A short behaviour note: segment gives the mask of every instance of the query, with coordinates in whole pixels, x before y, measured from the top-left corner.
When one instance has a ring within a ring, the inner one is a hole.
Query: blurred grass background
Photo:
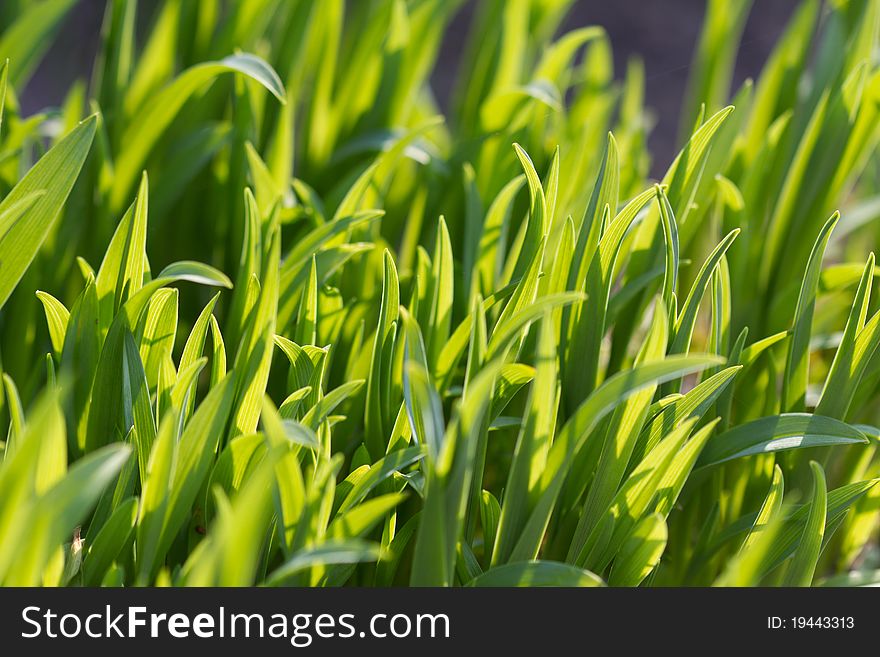
[[[656,122],[649,139],[649,150],[653,155],[651,175],[660,177],[677,151],[678,118],[686,87],[688,70],[704,16],[706,0],[578,0],[560,28],[560,34],[581,26],[596,24],[606,28],[614,48],[615,68],[619,75],[623,74],[628,59],[636,55],[644,59],[646,71],[646,98]],[[26,115],[51,105],[59,105],[73,81],[88,74],[98,48],[104,2],[100,0],[83,0],[67,17],[50,50],[22,95],[22,106]],[[774,43],[797,4],[797,0],[756,0],[745,27],[735,70],[732,88],[737,88],[744,79],[758,75]],[[432,76],[432,85],[442,105],[449,96],[458,70],[472,11],[479,0],[469,0],[454,19],[446,33],[438,65]],[[145,34],[159,5],[159,0],[140,0],[138,24]]]

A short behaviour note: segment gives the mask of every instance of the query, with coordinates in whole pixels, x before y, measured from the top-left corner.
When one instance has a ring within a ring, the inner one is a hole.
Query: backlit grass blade
[[[712,586],[734,586],[739,587],[760,586],[764,574],[764,561],[771,550],[782,528],[783,518],[781,514],[776,514],[769,518],[760,534],[755,535],[755,539],[751,541],[735,556],[730,560],[722,573],[714,582]]]
[[[438,359],[442,348],[448,340],[452,315],[454,287],[453,270],[453,254],[449,233],[445,221],[441,215],[438,224],[435,241],[435,249],[432,260],[432,272],[430,284],[429,312],[427,326],[430,327],[426,339],[426,345],[428,352],[428,361],[433,368]]]
[[[572,543],[567,561],[583,566],[589,565],[601,572],[621,550],[627,538],[650,509],[650,505],[676,455],[682,447],[696,424],[695,420],[689,420],[675,430],[642,460],[623,484],[606,510],[602,519],[582,543]]]
[[[368,468],[367,473],[360,477],[342,501],[338,513],[343,513],[352,508],[363,500],[379,483],[393,474],[424,457],[423,449],[419,447],[411,447],[393,452],[378,461]]]
[[[545,489],[554,481],[565,475],[570,464],[571,457],[580,449],[592,430],[603,416],[613,409],[616,404],[644,387],[682,376],[721,363],[719,358],[708,356],[689,355],[691,356],[671,356],[659,361],[645,363],[630,371],[621,372],[608,379],[586,400],[577,409],[569,418],[558,433],[550,454],[547,467],[542,477],[542,484]]]
[[[554,439],[559,399],[556,381],[558,372],[557,347],[554,328],[549,313],[545,312],[541,322],[536,356],[535,375],[531,385],[526,414],[514,450],[501,509],[493,558],[493,564],[537,558],[539,546],[537,542],[527,550],[531,554],[517,554],[513,549],[515,538],[521,535],[521,528],[536,497],[538,483],[546,465],[547,456]]]
[[[710,281],[711,276],[719,265],[724,255],[739,233],[739,229],[734,229],[715,247],[702,266],[675,321],[675,330],[670,349],[670,353],[687,353],[690,346],[701,300]]]
[[[35,511],[36,525],[30,529],[27,540],[19,545],[23,552],[17,568],[6,579],[6,585],[34,585],[38,583],[51,550],[72,535],[75,527],[82,523],[105,487],[119,471],[129,455],[129,448],[123,444],[108,446],[89,455],[72,465],[67,474],[37,500]]]
[[[809,586],[812,582],[824,535],[827,517],[827,492],[824,472],[821,466],[815,462],[810,463],[813,476],[813,491],[810,504],[810,509],[803,535],[792,559],[787,568],[785,578],[785,584],[789,586]]]
[[[684,395],[659,408],[642,431],[633,454],[633,459],[640,459],[674,428],[689,417],[702,417],[732,384],[733,380],[741,370],[741,366],[727,367],[697,385]]]
[[[494,567],[469,582],[468,586],[477,587],[502,587],[523,586],[534,587],[538,586],[553,587],[592,587],[603,586],[604,582],[593,573],[570,565],[556,562],[540,561],[520,562]]]
[[[141,288],[146,267],[146,250],[148,203],[148,179],[144,172],[135,201],[122,218],[108,248],[96,278],[96,283],[103,325],[107,327],[118,308]]]
[[[572,275],[577,267],[588,267],[583,280],[569,278],[569,285],[575,284],[585,291],[594,306],[589,310],[581,303],[562,316],[568,319],[569,325],[563,324],[568,332],[565,353],[564,373],[566,384],[564,391],[569,406],[574,406],[594,389],[598,373],[598,356],[606,325],[606,315],[615,266],[625,237],[644,207],[657,193],[651,189],[643,192],[626,204],[604,230],[600,230],[601,215],[596,218],[597,226],[595,227],[598,252],[594,255],[586,251],[591,245],[584,245],[585,252],[579,256],[579,246],[576,246],[573,262]],[[581,362],[586,371],[571,371],[573,362]],[[587,227],[582,226],[578,238],[579,244]],[[589,265],[579,264],[578,257],[589,260]]]
[[[530,195],[530,208],[523,241],[523,247],[520,252],[514,272],[514,276],[520,275],[529,265],[538,252],[538,245],[546,235],[549,227],[550,218],[548,214],[547,199],[540,179],[529,156],[521,146],[514,144],[516,152],[525,173]]]
[[[655,513],[645,518],[638,523],[623,545],[615,560],[609,575],[608,584],[612,586],[638,586],[656,566],[666,546],[668,534],[665,520],[661,514]]]
[[[389,405],[390,387],[387,380],[388,364],[392,356],[392,351],[396,333],[399,309],[399,285],[397,271],[390,253],[386,251],[383,257],[383,285],[382,298],[370,365],[370,373],[367,381],[365,418],[366,428],[365,444],[375,459],[385,453],[387,437],[387,421],[386,410]]]
[[[70,313],[64,305],[49,293],[41,291],[37,291],[37,296],[43,305],[45,313],[53,348],[55,352],[59,357],[63,348]]]
[[[696,431],[692,437],[675,457],[667,470],[664,474],[658,487],[656,509],[664,518],[668,517],[673,510],[689,478],[697,460],[707,442],[715,430],[718,423],[717,418]]]
[[[25,417],[24,410],[20,396],[15,383],[9,375],[4,373],[2,377],[4,398],[6,410],[9,416],[9,426],[3,452],[3,459],[10,458],[15,451],[18,442],[23,434],[25,426]]]
[[[83,584],[87,586],[97,586],[113,562],[128,545],[133,534],[137,516],[138,500],[134,496],[127,499],[119,505],[97,534],[87,550],[82,566],[82,576]]]
[[[175,287],[157,290],[150,300],[146,310],[139,319],[136,331],[140,354],[148,380],[155,382],[164,359],[169,359],[175,344],[179,315],[179,292]]]
[[[880,235],[876,150],[880,142],[880,72],[876,71],[880,2],[802,0],[757,79],[729,89],[751,0],[709,1],[682,111],[656,124],[645,104],[651,81],[637,58],[622,71],[605,28],[562,26],[573,0],[485,0],[470,10],[462,0],[161,2],[153,13],[132,0],[107,0],[91,80],[41,90],[61,101],[34,112],[34,67],[59,52],[51,37],[74,0],[0,2],[0,375],[0,546],[0,584],[60,585],[508,586],[545,585],[735,586],[872,582],[872,540],[877,529],[880,324],[872,282],[880,273],[867,247]],[[453,80],[442,76],[450,33],[470,22],[460,70]],[[682,148],[669,167],[651,134],[678,124]],[[811,484],[805,467],[811,446],[828,482]],[[223,296],[182,282],[233,290]]]
[[[671,322],[673,317],[678,317],[676,295],[680,257],[680,249],[677,223],[668,199],[662,188],[658,185],[656,191],[660,208],[661,223],[665,246],[665,267],[664,280],[662,288],[662,299]]]
[[[541,317],[546,310],[571,304],[583,299],[583,295],[576,293],[569,292],[549,295],[540,298],[513,313],[508,317],[503,317],[504,321],[500,319],[490,337],[487,349],[487,360],[505,351],[516,338],[522,330]]]
[[[603,445],[596,467],[596,474],[591,484],[573,540],[579,549],[613,499],[623,478],[643,426],[647,418],[650,404],[657,387],[650,385],[630,396],[619,404],[612,415],[605,432]],[[647,361],[659,360],[665,356],[668,337],[669,319],[662,305],[657,304],[649,332],[636,360],[636,366]]]
[[[772,547],[768,552],[764,565],[765,573],[780,565],[795,552],[804,533],[807,522],[812,512],[819,513],[818,508],[814,509],[810,504],[802,504],[786,520],[777,538]],[[827,539],[830,529],[837,526],[852,506],[861,499],[878,483],[877,479],[855,482],[827,492],[827,514],[825,518],[826,535],[823,540]]]
[[[315,258],[313,258],[309,270],[308,281],[302,293],[300,300],[298,316],[296,324],[295,340],[301,344],[314,344],[317,340],[318,288],[317,267]]]
[[[96,130],[97,116],[92,116],[84,121],[60,141],[44,156],[37,162],[0,203],[0,290],[0,307],[4,304],[36,255],[41,245],[55,224],[86,159]],[[26,199],[30,199],[28,210],[20,214],[9,211]],[[36,192],[41,192],[40,197],[33,197]]]
[[[506,239],[510,229],[510,218],[514,201],[526,180],[525,175],[519,175],[514,178],[501,189],[490,205],[485,217],[477,251],[475,270],[479,275],[474,277],[474,286],[479,283],[481,292],[485,296],[498,284],[502,266],[505,256]]]
[[[130,333],[125,333],[122,375],[123,373],[123,412],[127,429],[133,426],[137,433],[137,455],[140,480],[142,484],[146,479],[147,464],[157,430],[152,409],[148,383],[137,348]]]
[[[490,396],[498,370],[498,364],[486,366],[474,382],[470,393],[447,428],[440,453],[427,462],[427,470],[424,512],[416,537],[410,583],[414,586],[450,586],[452,582],[458,542],[464,529],[464,519],[476,458],[477,441],[473,433],[482,430],[488,408]]]
[[[239,433],[249,433],[255,430],[259,420],[260,410],[268,379],[273,350],[273,337],[275,333],[279,279],[280,236],[276,228],[270,238],[259,299],[249,318],[249,324],[240,344],[233,368],[236,392],[233,417],[233,429]]]
[[[369,561],[376,561],[379,557],[379,546],[367,541],[350,539],[342,541],[329,540],[310,548],[305,549],[297,553],[268,575],[265,583],[270,586],[282,585],[287,579],[307,569],[315,566],[333,564],[348,564]]]
[[[876,313],[866,322],[873,272],[874,257],[872,253],[866,265],[849,317],[826,379],[822,394],[816,408],[816,413],[826,413],[834,417],[845,418],[849,411],[853,398],[864,375],[867,366],[880,344],[880,313]]]
[[[791,338],[789,342],[783,381],[781,405],[785,411],[803,411],[809,372],[809,343],[823,257],[832,233],[839,220],[839,213],[835,213],[826,223],[817,238],[810,256],[802,283],[793,320]]]
[[[39,398],[26,424],[20,419],[24,429],[16,439],[13,452],[5,453],[0,472],[0,491],[6,503],[0,507],[0,539],[4,544],[24,546],[32,513],[40,495],[55,483],[66,468],[64,418],[59,409],[57,393],[51,392]],[[5,582],[21,554],[15,550],[0,552],[0,581]],[[46,461],[53,464],[51,479],[47,477],[46,467],[41,474],[39,465],[43,452],[55,458]],[[61,457],[62,471],[58,471],[59,457]]]
[[[768,531],[772,521],[779,516],[781,510],[784,490],[784,478],[782,469],[777,464],[774,468],[773,478],[770,489],[762,505],[754,524],[741,548],[741,552],[745,552],[759,540],[763,533]]]
[[[0,128],[2,128],[3,122],[3,116],[5,107],[8,85],[9,63],[8,58],[0,64]]]
[[[533,545],[545,532],[567,476],[586,440],[604,416],[613,409],[615,405],[646,386],[657,384],[684,374],[703,369],[719,362],[714,357],[691,357],[672,356],[662,360],[643,364],[631,371],[619,373],[604,383],[586,400],[560,429],[548,454],[547,463],[538,486],[539,493],[535,495],[536,501],[522,532],[526,544]]]
[[[155,541],[155,556],[151,559],[142,558],[140,565],[141,576],[151,580],[158,566],[157,559],[162,559],[169,548],[172,540],[188,519],[199,490],[208,474],[229,416],[233,401],[233,380],[228,376],[222,383],[213,389],[198,408],[180,438],[179,443],[174,449],[177,454],[173,470],[159,480],[167,480],[167,491],[156,493],[161,499],[157,518],[158,524],[151,529],[151,540]],[[173,433],[163,443],[161,427],[156,443],[164,451],[168,451],[167,440],[174,440]],[[162,457],[163,464],[171,456]]]
[[[698,463],[698,467],[707,467],[745,456],[801,448],[831,445],[864,444],[867,440],[863,433],[854,427],[829,417],[802,413],[793,413],[762,418],[740,425],[714,437],[705,447]]]
[[[256,577],[265,535],[271,517],[274,469],[282,450],[270,450],[252,472],[231,503],[227,499],[217,505],[218,512],[208,540],[193,551],[183,569],[187,584],[196,586],[200,585],[237,586],[251,585]],[[224,499],[222,492],[215,492],[219,499]]]
[[[403,376],[404,396],[408,417],[415,441],[423,446],[435,457],[439,452],[445,426],[441,402],[431,383],[428,371],[427,356],[419,327],[414,319],[405,310],[402,314],[406,346]]]
[[[125,332],[134,330],[138,319],[154,293],[169,283],[181,280],[186,280],[209,285],[230,285],[228,278],[213,268],[199,263],[181,262],[169,265],[154,279],[144,286],[122,306],[112,322],[96,363],[87,423],[82,445],[87,451],[106,443],[115,433],[121,420],[122,402],[121,390],[116,384],[116,377],[121,374]],[[97,301],[95,311],[97,315]]]
[[[111,207],[118,209],[128,195],[138,171],[142,170],[147,158],[164,132],[190,96],[221,74],[231,72],[246,76],[262,85],[282,103],[286,102],[286,95],[282,84],[273,69],[263,60],[252,54],[243,53],[229,56],[219,61],[203,63],[190,68],[146,101],[120,138],[123,156],[116,162],[116,175],[110,198]]]

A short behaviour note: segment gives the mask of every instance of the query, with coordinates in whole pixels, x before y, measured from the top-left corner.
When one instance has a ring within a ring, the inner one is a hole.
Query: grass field
[[[135,0],[107,0],[99,53],[90,77],[71,86],[62,105],[25,117],[17,100],[77,0],[8,1],[0,11],[0,425],[9,427],[0,454],[0,584],[62,586],[208,585],[389,586],[795,586],[880,584],[880,329],[873,250],[880,232],[880,65],[880,0],[804,0],[793,15],[758,78],[730,89],[739,38],[752,0],[709,0],[679,124],[681,151],[659,181],[651,180],[644,68],[638,60],[614,72],[609,39],[598,25],[559,33],[571,0],[485,0],[477,5],[451,98],[435,99],[429,83],[442,38],[462,0],[250,0],[243,2],[165,0],[148,30],[138,24]]]

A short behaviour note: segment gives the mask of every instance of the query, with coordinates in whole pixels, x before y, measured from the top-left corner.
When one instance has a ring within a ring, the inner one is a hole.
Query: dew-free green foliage
[[[164,0],[147,27],[133,0],[109,0],[91,80],[74,82],[62,104],[25,117],[17,101],[55,33],[78,8],[76,0],[2,3],[0,14],[0,422],[9,427],[0,454],[0,585],[267,585],[612,586],[862,584],[880,581],[877,535],[880,516],[880,326],[872,249],[879,234],[880,0],[804,0],[756,80],[730,90],[738,41],[752,2],[710,2],[681,119],[681,151],[658,182],[650,180],[644,68],[638,60],[615,72],[608,38],[600,26],[559,33],[570,0],[488,0],[478,3],[452,98],[437,99],[428,84],[445,30],[463,2],[443,0],[250,0],[243,2]]]

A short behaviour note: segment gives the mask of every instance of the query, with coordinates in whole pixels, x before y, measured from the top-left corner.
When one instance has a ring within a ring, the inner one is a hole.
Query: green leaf
[[[244,586],[253,585],[260,559],[264,541],[271,517],[272,505],[272,482],[275,475],[275,465],[281,453],[281,449],[269,451],[244,483],[230,505],[223,492],[216,491],[218,513],[206,541],[193,550],[183,568],[187,586]]]
[[[540,318],[547,310],[568,305],[584,299],[584,295],[573,292],[567,292],[543,296],[525,305],[507,317],[501,316],[489,340],[486,358],[490,360],[495,356],[504,352],[516,337],[533,322]]]
[[[389,370],[398,319],[399,295],[398,275],[391,253],[386,250],[383,257],[383,283],[381,303],[370,364],[370,372],[367,381],[365,419],[366,445],[374,459],[385,453],[389,431],[386,409],[391,405],[389,385],[382,375]]]
[[[813,488],[807,521],[801,538],[786,572],[785,581],[785,586],[809,586],[812,582],[820,552],[826,527],[827,511],[827,491],[824,471],[818,463],[813,460],[810,464],[813,476]]]
[[[589,436],[604,416],[620,402],[646,386],[662,383],[673,378],[719,364],[721,359],[709,356],[672,356],[656,362],[644,363],[629,371],[618,373],[605,382],[584,401],[559,431],[548,455],[547,462],[533,498],[537,500],[522,533],[530,541],[545,532],[560,492],[573,464]]]
[[[3,455],[4,460],[11,457],[17,447],[17,443],[21,438],[23,434],[25,426],[25,419],[24,410],[20,396],[16,386],[12,378],[5,372],[2,376],[4,397],[5,404],[10,418],[9,429]]]
[[[449,233],[445,221],[441,215],[438,223],[433,260],[433,267],[431,275],[430,290],[429,312],[425,339],[429,365],[433,371],[442,349],[448,340],[452,315],[454,289],[453,270],[453,254]]]
[[[805,398],[809,372],[809,345],[823,257],[832,233],[840,217],[839,213],[835,213],[825,224],[815,242],[802,281],[792,325],[792,336],[789,342],[783,379],[781,406],[786,411],[802,411],[805,407]]]
[[[500,190],[487,211],[482,226],[482,232],[477,249],[475,270],[477,274],[474,279],[474,286],[478,283],[481,292],[485,297],[494,289],[500,278],[506,240],[510,227],[510,219],[515,199],[526,180],[525,175],[519,175],[514,178]]]
[[[801,448],[825,446],[867,443],[868,440],[863,433],[854,427],[829,417],[802,413],[793,413],[766,417],[742,424],[712,438],[704,449],[696,467],[708,467],[746,456]]]
[[[367,533],[389,512],[401,503],[407,496],[395,493],[380,496],[366,501],[335,517],[328,527],[326,535],[332,539],[344,540],[360,537]]]
[[[208,329],[213,317],[212,312],[221,293],[216,293],[200,313],[185,343],[180,358],[178,369],[182,371],[195,362],[201,357],[205,347]],[[188,406],[187,411],[191,410],[192,402]]]
[[[616,557],[607,581],[610,586],[638,586],[656,566],[665,550],[668,537],[668,533],[665,519],[661,513],[655,513],[642,519],[635,527],[630,535],[622,545]]]
[[[784,489],[784,479],[783,472],[779,465],[774,465],[773,480],[756,519],[740,551],[745,552],[755,545],[762,535],[769,530],[770,523],[781,514]]]
[[[672,512],[699,456],[708,440],[718,424],[719,419],[718,418],[700,428],[673,459],[669,467],[663,475],[658,486],[656,510],[666,518]]]
[[[379,560],[379,548],[377,544],[361,540],[348,539],[343,541],[328,540],[314,547],[303,550],[297,553],[269,574],[266,579],[266,584],[270,586],[281,585],[287,579],[311,567],[332,564],[350,564]]]
[[[295,341],[301,344],[313,344],[317,342],[318,286],[316,261],[313,256],[309,273],[309,278],[300,300],[300,306],[296,324]]]
[[[172,82],[150,98],[132,119],[121,137],[121,156],[116,163],[115,179],[110,197],[111,208],[118,209],[127,196],[138,172],[143,169],[147,158],[160,138],[188,99],[197,91],[223,73],[238,73],[257,82],[267,89],[282,103],[286,103],[286,93],[280,80],[272,68],[263,60],[253,54],[243,53],[226,57],[222,60],[198,64],[186,70]]]
[[[838,418],[845,419],[868,362],[880,343],[880,313],[876,313],[866,325],[866,320],[871,293],[874,265],[874,256],[872,252],[865,266],[843,334],[826,378],[820,399],[816,407],[816,412]]]
[[[5,59],[0,65],[0,129],[2,127],[8,84],[9,60]]]
[[[553,480],[557,480],[567,472],[572,455],[577,452],[601,418],[611,410],[620,402],[644,387],[660,383],[723,363],[722,359],[713,356],[697,355],[673,355],[658,361],[644,363],[631,370],[617,373],[605,382],[578,407],[558,433],[548,460],[548,466],[542,477],[544,488],[548,487]]]
[[[174,288],[157,290],[150,300],[145,313],[141,317],[138,328],[140,349],[139,351],[148,381],[153,382],[157,381],[160,368],[166,359],[170,359],[177,335],[178,317],[178,307],[179,291]]]
[[[643,430],[633,454],[633,460],[641,460],[662,438],[683,421],[692,417],[701,418],[728,388],[743,366],[735,366],[726,368],[698,384],[684,395],[659,408],[659,403],[652,406],[651,419]]]
[[[781,513],[771,517],[755,540],[751,542],[732,558],[728,562],[723,572],[714,582],[713,586],[730,586],[737,587],[760,586],[765,572],[766,559],[782,529],[783,523],[783,517]]]
[[[580,565],[591,565],[601,572],[621,549],[624,543],[639,522],[651,512],[651,502],[667,477],[668,472],[697,422],[693,419],[684,423],[676,429],[641,461],[620,488],[608,508],[602,521],[595,527],[578,551],[578,545],[573,543],[570,552],[570,561]]]
[[[96,287],[101,307],[102,326],[108,326],[116,311],[142,287],[144,275],[147,268],[146,257],[147,218],[148,212],[148,180],[144,171],[135,201],[123,217],[114,234],[96,278]]]
[[[356,393],[363,387],[364,380],[353,380],[345,383],[331,391],[321,398],[303,417],[302,424],[311,428],[312,430],[317,431],[320,425],[337,406]]]
[[[411,447],[393,452],[369,467],[365,475],[361,477],[348,493],[341,504],[338,513],[344,513],[359,503],[382,481],[425,456],[421,447]]]
[[[415,441],[424,446],[429,453],[436,456],[439,452],[445,425],[442,409],[441,401],[430,380],[427,356],[420,329],[415,319],[406,310],[401,310],[406,343],[405,348],[403,378],[404,399],[407,415]]]
[[[233,411],[232,435],[251,433],[256,430],[270,372],[277,319],[277,307],[279,283],[280,231],[274,227],[269,244],[264,269],[264,278],[261,284],[259,297],[249,317],[249,322],[240,344],[233,368],[233,375],[235,382],[235,399]]]
[[[157,509],[158,530],[154,524],[149,533],[155,551],[151,553],[144,552],[139,564],[141,578],[150,582],[176,534],[188,519],[194,502],[213,462],[230,414],[233,398],[233,380],[228,376],[211,391],[198,408],[180,438],[177,445],[169,446],[167,442],[175,440],[173,432],[166,431],[163,439],[164,422],[154,446],[147,481],[151,488],[153,462],[157,460],[157,483],[153,507],[143,507]],[[139,530],[138,539],[139,547],[144,540]],[[174,463],[172,472],[171,467],[172,458]]]
[[[96,129],[97,117],[93,115],[84,121],[60,141],[44,156],[37,162],[0,203],[0,308],[4,304],[36,255],[41,245],[53,228],[87,157]],[[21,211],[26,204],[27,210]]]
[[[100,529],[88,549],[82,566],[83,582],[85,586],[95,586],[99,585],[106,572],[128,543],[133,534],[138,512],[138,498],[130,497],[122,502]]]
[[[546,561],[533,561],[513,563],[494,567],[469,582],[467,586],[476,587],[595,587],[604,585],[603,581],[597,575],[586,570],[562,563]]]
[[[37,291],[36,295],[40,300],[44,308],[46,319],[53,348],[56,354],[60,356],[63,348],[68,323],[70,314],[66,307],[52,295],[42,291]]]
[[[523,422],[515,447],[506,485],[492,561],[493,564],[536,559],[541,542],[536,538],[531,545],[522,545],[522,528],[527,519],[531,500],[537,490],[536,486],[546,466],[547,455],[554,439],[558,402],[557,366],[555,331],[549,311],[545,311],[541,323],[536,354],[535,376],[532,382]],[[518,550],[513,546],[519,537]]]
[[[66,475],[40,497],[34,510],[35,525],[30,530],[28,540],[21,546],[22,554],[15,569],[5,581],[12,586],[28,584],[32,585],[38,581],[53,548],[62,544],[85,519],[98,500],[105,487],[112,481],[129,457],[130,449],[127,445],[117,444],[107,446],[88,455],[71,466]]]
[[[137,437],[136,445],[140,482],[146,481],[146,472],[147,464],[156,435],[156,427],[147,380],[138,351],[131,334],[126,332],[124,338],[124,347],[122,377],[123,411],[126,431],[133,426]]]
[[[666,249],[664,282],[662,288],[662,298],[670,317],[678,317],[675,298],[677,286],[679,263],[680,259],[677,223],[669,200],[661,186],[657,185],[655,188],[660,206],[661,221]]]
[[[588,228],[596,233],[581,247],[587,225],[582,226],[578,239],[569,278],[569,289],[585,290],[589,301],[563,311],[563,326],[567,326],[568,335],[565,350],[564,374],[565,378],[564,394],[569,405],[574,407],[588,394],[594,390],[598,374],[598,365],[601,342],[606,330],[606,320],[615,267],[627,232],[634,225],[641,210],[657,194],[653,188],[635,196],[613,219],[602,232],[604,214],[594,217],[594,223]],[[605,194],[609,203],[617,193],[608,190]],[[609,204],[606,213],[614,212]],[[608,185],[615,185],[614,180],[609,180]],[[569,364],[581,363],[576,368]],[[591,252],[598,247],[596,256]],[[578,269],[578,258],[582,259]]]
[[[469,387],[468,395],[447,427],[439,453],[434,458],[430,453],[425,463],[426,477],[425,499],[415,544],[410,579],[411,586],[448,586],[452,584],[458,544],[465,527],[465,517],[477,460],[477,446],[480,442],[482,433],[488,429],[487,415],[490,397],[501,364],[495,363],[485,366]]]
[[[724,255],[739,233],[739,229],[734,229],[715,247],[703,264],[691,288],[675,323],[675,331],[669,353],[687,353],[689,350],[700,304],[703,295],[713,273],[719,265]]]
[[[571,556],[579,551],[589,534],[613,499],[625,474],[641,430],[646,420],[651,400],[655,394],[656,386],[650,385],[630,396],[616,407],[606,430],[594,477],[590,487],[574,537]],[[651,326],[636,361],[637,365],[647,361],[658,360],[665,356],[668,337],[669,319],[662,305],[657,303]]]
[[[177,447],[175,433],[175,418],[169,412],[162,420],[147,463],[146,475],[142,483],[142,491],[136,531],[136,560],[139,578],[142,583],[147,584],[153,572],[158,569],[157,561],[161,560],[160,549],[164,524],[166,517]]]
[[[234,286],[228,277],[217,269],[202,263],[191,261],[180,261],[171,264],[164,268],[150,284],[154,286],[165,284],[176,281],[187,281],[203,285],[228,288],[229,290]]]

